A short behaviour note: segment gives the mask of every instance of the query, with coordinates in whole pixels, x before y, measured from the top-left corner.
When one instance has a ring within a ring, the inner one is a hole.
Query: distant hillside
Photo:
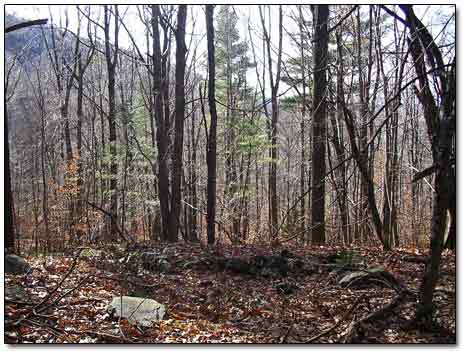
[[[47,48],[46,41],[51,48],[52,44],[50,25],[41,26],[37,25],[17,30],[9,33],[5,35],[5,55],[10,56],[20,53],[19,62],[25,64],[28,62],[34,62],[34,60],[42,54],[46,52]],[[66,60],[72,60],[74,43],[74,35],[69,35],[65,36],[64,45],[64,50],[62,47],[63,43],[61,33],[65,32],[60,30],[55,37],[56,41],[56,45],[60,48],[60,52],[64,55]],[[27,20],[8,13],[5,16],[5,24],[7,27]],[[46,43],[44,37],[45,35]]]
[[[24,49],[24,55],[19,62],[23,62],[29,59],[39,56],[46,48],[40,26],[33,26],[31,27],[22,29],[9,33],[5,35],[5,54],[10,55],[14,55]],[[5,13],[5,26],[10,26],[27,20],[11,14]],[[45,35],[48,35],[47,30]]]

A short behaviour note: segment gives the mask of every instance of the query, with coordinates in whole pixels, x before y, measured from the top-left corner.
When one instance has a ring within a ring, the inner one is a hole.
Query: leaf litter
[[[337,273],[322,264],[311,274],[290,274],[285,277],[265,277],[236,274],[226,270],[221,271],[189,268],[189,264],[193,259],[200,260],[211,255],[226,257],[248,257],[255,254],[278,254],[277,250],[262,246],[218,246],[213,249],[205,249],[199,245],[183,244],[150,245],[169,254],[176,264],[174,270],[168,274],[150,272],[139,266],[127,264],[125,250],[103,249],[103,257],[82,257],[76,260],[75,267],[70,271],[75,257],[57,256],[37,257],[27,259],[33,268],[31,273],[21,276],[5,275],[5,286],[19,285],[24,288],[28,301],[8,301],[5,306],[5,342],[10,343],[307,343],[455,343],[456,300],[455,289],[455,255],[445,249],[435,299],[437,307],[436,319],[442,327],[437,330],[424,332],[413,327],[414,311],[424,265],[410,257],[426,258],[425,252],[406,248],[385,252],[376,248],[352,248],[360,265],[367,267],[382,267],[404,283],[416,295],[399,305],[394,312],[381,319],[357,323],[374,311],[388,305],[395,297],[395,292],[387,287],[341,288],[337,283]],[[106,309],[113,296],[125,295],[152,298],[167,307],[166,318],[147,328],[130,324],[127,320],[114,318]],[[313,260],[332,255],[344,249],[337,247],[290,247],[286,249],[298,258]],[[283,283],[298,287],[289,294],[284,294],[274,287]]]

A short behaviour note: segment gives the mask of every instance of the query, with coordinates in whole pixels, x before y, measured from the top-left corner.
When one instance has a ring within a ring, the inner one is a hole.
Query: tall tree
[[[371,213],[376,234],[378,239],[382,244],[385,250],[390,250],[390,243],[383,237],[383,225],[376,202],[375,193],[374,182],[369,172],[369,168],[362,153],[365,152],[365,148],[360,150],[360,148],[356,142],[356,134],[354,113],[348,108],[345,102],[343,83],[344,77],[344,64],[340,34],[337,31],[336,35],[337,39],[338,59],[339,63],[338,76],[338,99],[342,106],[345,123],[347,130],[351,148],[352,155],[361,174],[362,179],[366,185],[366,194],[368,203],[368,207]]]
[[[72,170],[72,165],[74,156],[71,139],[71,130],[69,114],[69,107],[72,88],[78,64],[78,56],[80,44],[80,40],[69,39],[68,34],[69,18],[67,9],[66,8],[64,13],[65,21],[65,28],[58,30],[54,28],[50,31],[51,43],[50,47],[44,30],[42,27],[42,37],[45,43],[50,61],[55,76],[56,88],[59,97],[60,105],[59,106],[63,136],[66,153],[67,171],[65,175],[65,184],[69,186],[72,182],[69,175]],[[69,199],[70,200],[67,205],[69,209],[69,216],[65,219],[66,229],[70,234],[70,239],[73,240],[75,236],[75,211],[79,208],[73,199]],[[78,18],[78,26],[76,35],[78,39],[80,35],[80,18]],[[50,11],[50,22],[53,27],[53,17]]]
[[[185,118],[185,77],[186,55],[187,48],[185,42],[185,32],[187,9],[187,5],[179,5],[177,17],[176,44],[176,76],[175,99],[175,127],[174,146],[172,176],[172,185],[171,208],[169,228],[169,241],[177,241],[178,237],[179,216],[180,214],[182,168],[183,152],[184,116]]]
[[[430,328],[433,324],[434,312],[433,294],[438,278],[446,226],[447,210],[450,206],[451,199],[456,195],[450,192],[455,188],[453,175],[452,146],[455,131],[456,97],[456,63],[455,57],[447,70],[445,65],[442,52],[425,26],[416,16],[412,5],[401,5],[400,7],[406,16],[406,20],[400,20],[407,25],[411,34],[409,45],[420,87],[415,92],[424,109],[424,117],[427,127],[428,134],[432,148],[433,165],[425,174],[435,173],[431,227],[429,258],[426,263],[424,274],[419,293],[419,301],[416,313],[416,319],[423,325]],[[427,62],[435,71],[432,77],[434,83],[438,86],[440,96],[435,97],[431,90],[425,62],[426,57]]]
[[[14,221],[14,206],[11,183],[10,160],[10,154],[8,126],[8,114],[7,107],[8,101],[11,97],[13,93],[8,91],[9,85],[9,74],[14,66],[12,65],[5,78],[4,93],[5,102],[4,103],[4,123],[5,127],[4,132],[5,161],[6,165],[5,174],[5,190],[6,194],[5,203],[6,210],[5,219],[5,248],[7,253],[11,253],[15,252],[15,243],[16,239]],[[48,23],[48,19],[39,19],[30,21],[22,22],[9,27],[5,28],[5,33],[10,33],[20,29],[29,27],[35,25],[40,25]],[[8,94],[11,94],[9,99]]]
[[[77,53],[77,68],[76,72],[77,86],[77,130],[77,155],[78,177],[77,185],[78,187],[77,203],[76,207],[77,217],[80,215],[82,208],[83,168],[82,155],[83,126],[84,114],[83,108],[84,88],[84,76],[86,71],[90,64],[95,53],[95,46],[93,42],[91,30],[91,23],[89,20],[87,27],[87,31],[89,40],[92,44],[90,49],[86,51],[85,61],[82,57],[84,50],[80,49]],[[79,12],[78,17],[78,33],[80,32],[81,20],[81,15]],[[90,13],[90,5],[86,8]],[[77,7],[79,11],[79,6],[77,6]]]
[[[8,119],[7,101],[4,104],[4,113],[5,123],[4,138],[6,167],[5,172],[5,190],[6,194],[5,203],[6,210],[5,217],[5,248],[7,253],[15,253],[15,242],[16,238],[15,234],[14,217],[14,212],[12,191],[11,184],[10,160],[9,147]],[[4,96],[7,96],[7,85],[6,83],[4,92]]]
[[[349,215],[347,197],[347,187],[345,153],[345,149],[343,133],[343,110],[342,105],[339,101],[336,105],[336,111],[330,112],[330,118],[332,133],[331,141],[337,157],[337,164],[340,164],[337,171],[339,180],[334,182],[335,189],[337,194],[337,202],[339,207],[344,243],[349,244],[351,243],[351,239],[349,223]],[[341,85],[343,82],[339,79],[337,82],[337,95],[341,96]]]
[[[170,117],[165,116],[165,109],[163,109],[163,91],[165,83],[163,83],[162,62],[160,39],[159,23],[161,18],[160,5],[151,5],[152,42],[153,56],[152,92],[154,102],[151,111],[156,124],[157,159],[158,161],[158,191],[160,204],[161,220],[161,239],[165,240],[168,238],[169,218],[169,183],[167,161],[168,140],[165,119]]]
[[[114,44],[111,44],[110,35],[110,28],[111,12],[108,5],[104,5],[105,60],[106,59],[108,79],[108,108],[109,140],[109,145],[111,158],[110,167],[110,181],[111,203],[110,211],[111,215],[111,228],[110,233],[111,239],[118,232],[117,225],[118,200],[117,183],[118,170],[117,153],[116,112],[116,96],[115,92],[116,84],[116,65],[118,60],[119,44],[119,21],[118,6],[114,4]]]
[[[217,125],[217,116],[215,96],[215,54],[214,31],[214,5],[206,5],[207,46],[208,50],[208,101],[211,120],[208,134],[207,147],[207,166],[208,170],[207,185],[207,232],[208,244],[214,244],[215,240],[215,225],[216,203],[216,177],[217,147],[216,143]]]
[[[305,190],[305,172],[306,174],[305,165],[306,162],[305,147],[306,142],[305,137],[306,136],[305,129],[305,122],[307,106],[306,85],[306,69],[305,46],[304,23],[304,18],[301,6],[298,7],[299,13],[298,21],[300,36],[300,61],[301,69],[302,91],[300,132],[301,146],[301,154],[300,177],[300,196],[301,200],[300,207],[300,219],[301,223],[300,227],[301,233],[305,233],[304,237],[306,238],[307,234],[306,229],[306,214],[305,205],[306,201]]]
[[[327,78],[326,76],[328,60],[328,24],[329,10],[328,5],[312,5],[311,9],[313,14],[314,22],[314,43],[313,56],[314,60],[313,79],[313,92],[312,111],[313,115],[312,128],[312,178],[311,183],[313,187],[311,197],[312,239],[312,243],[317,244],[321,244],[325,242],[325,187],[326,162],[325,158],[326,152],[326,135],[327,115],[326,108],[327,102]]]
[[[225,202],[230,214],[232,229],[234,237],[238,238],[240,234],[240,211],[238,202],[243,185],[241,181],[243,179],[241,171],[238,167],[243,164],[238,162],[241,155],[238,149],[237,132],[245,121],[238,116],[240,106],[243,106],[249,92],[246,86],[246,71],[252,65],[247,54],[248,46],[246,41],[240,41],[240,34],[237,26],[240,19],[232,5],[221,5],[217,14],[216,41],[215,55],[217,75],[217,93],[220,98],[224,90],[220,87],[225,86],[225,105],[224,144],[225,149],[224,190]]]
[[[279,31],[277,58],[276,76],[273,75],[273,62],[271,52],[271,38],[266,26],[264,17],[260,5],[259,9],[267,55],[268,63],[268,68],[271,91],[271,101],[272,109],[271,113],[270,134],[271,139],[270,154],[269,185],[269,193],[270,201],[269,208],[270,226],[271,240],[276,241],[279,227],[279,215],[278,217],[279,209],[277,187],[277,162],[278,158],[277,139],[277,126],[279,113],[278,98],[278,91],[281,78],[282,56],[282,38],[283,26],[282,22],[283,14],[281,5],[279,5],[279,21],[278,25]]]
[[[383,222],[384,226],[383,233],[385,240],[390,242],[392,246],[399,244],[399,237],[397,221],[398,189],[398,185],[399,169],[398,164],[399,160],[398,143],[398,121],[399,113],[397,108],[393,109],[387,104],[385,108],[385,113],[387,117],[387,121],[385,127],[385,162],[384,181]],[[401,47],[399,42],[397,26],[397,21],[395,18],[393,31],[396,50],[394,66],[395,68],[394,85],[397,90],[401,87],[404,65],[400,62],[401,54],[405,49],[406,35],[403,36],[404,39]],[[389,96],[388,87],[388,80],[384,66],[384,55],[381,48],[377,50],[379,70],[384,82],[383,86],[384,100],[387,101]],[[378,46],[380,47],[381,33],[379,17],[377,12],[376,21]],[[394,103],[394,107],[400,105],[400,94],[397,92],[398,98]]]
[[[73,40],[74,44],[73,57],[69,57],[67,48],[68,42],[67,38],[69,21],[67,9],[65,11],[65,29],[58,32],[53,28],[50,32],[51,34],[51,42],[52,46],[50,48],[45,32],[42,27],[42,36],[46,45],[50,61],[53,67],[56,80],[56,85],[60,101],[60,108],[61,120],[63,124],[63,130],[66,153],[66,160],[70,163],[73,157],[70,129],[69,116],[69,103],[72,84],[77,67],[77,54],[79,50],[80,40]],[[61,41],[57,43],[56,32],[61,33]],[[53,27],[53,16],[50,11],[50,21]],[[68,69],[71,63],[73,61],[71,73],[68,73]],[[80,27],[79,25],[77,36],[79,36],[79,31]]]

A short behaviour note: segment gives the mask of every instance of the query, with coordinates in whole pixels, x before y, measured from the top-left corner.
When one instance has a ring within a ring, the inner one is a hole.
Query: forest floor
[[[455,343],[456,299],[455,255],[446,250],[443,255],[440,277],[435,295],[437,310],[436,319],[440,327],[433,331],[420,331],[412,323],[417,295],[424,267],[425,252],[409,249],[398,249],[388,252],[373,248],[352,248],[358,260],[365,267],[381,266],[404,284],[413,294],[379,318],[359,322],[373,312],[387,306],[395,299],[396,293],[390,287],[341,288],[336,280],[336,274],[325,265],[321,265],[311,274],[290,274],[285,277],[266,277],[237,274],[229,271],[201,270],[178,266],[168,274],[150,272],[130,265],[118,257],[113,250],[103,249],[99,257],[82,257],[59,255],[26,258],[33,268],[29,274],[18,276],[5,274],[5,287],[22,286],[28,299],[20,301],[8,301],[5,305],[5,343],[162,343],[166,342],[183,343],[382,343]],[[130,324],[127,320],[115,318],[107,311],[107,306],[114,296],[127,295],[151,298],[165,305],[167,310],[163,320],[148,328]],[[165,245],[178,263],[211,255],[211,251],[197,245],[183,244]],[[213,254],[228,257],[245,257],[257,254],[275,254],[279,251],[264,247],[243,246],[217,248]],[[301,247],[286,247],[294,255],[299,257],[328,256],[342,249],[337,247]],[[297,288],[289,294],[283,294],[274,287],[283,282],[291,284]]]

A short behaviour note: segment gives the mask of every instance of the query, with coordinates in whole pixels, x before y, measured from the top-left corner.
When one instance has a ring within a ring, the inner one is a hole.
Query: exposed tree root
[[[364,335],[364,328],[366,323],[371,322],[377,321],[383,319],[383,320],[405,301],[408,294],[405,290],[404,292],[399,294],[387,305],[378,310],[371,313],[359,320],[352,323],[349,328],[347,333],[343,338],[345,343],[355,343],[362,339]]]
[[[357,306],[365,296],[365,294],[362,294],[353,304],[351,308],[333,325],[319,334],[312,337],[308,340],[304,341],[307,343],[311,343],[315,341],[328,334],[338,327],[342,322],[348,318]]]

